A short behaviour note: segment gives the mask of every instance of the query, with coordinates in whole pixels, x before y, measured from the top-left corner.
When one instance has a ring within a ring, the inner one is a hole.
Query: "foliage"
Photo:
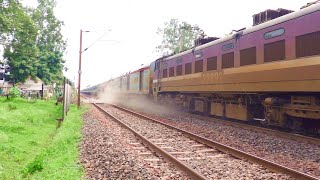
[[[33,160],[35,161],[33,161],[27,165],[27,167],[22,171],[23,175],[23,177],[27,177],[29,173],[30,174],[33,174],[38,171],[41,171],[42,170],[44,165],[43,164],[43,156],[38,156]]]
[[[47,147],[47,143],[50,139],[56,128],[56,120],[54,119],[61,117],[61,107],[54,105],[54,101],[38,101],[35,103],[29,103],[26,99],[16,98],[9,101],[4,98],[0,98],[0,123],[1,121],[0,130],[0,134],[10,138],[8,141],[0,142],[0,163],[2,167],[2,171],[0,171],[0,179],[22,179],[22,170],[26,168],[30,162],[32,162],[43,148]],[[12,111],[8,111],[9,103],[12,106],[16,106],[16,110]]]
[[[36,72],[38,65],[38,50],[35,43],[36,42],[37,34],[38,29],[33,21],[26,11],[18,1],[12,0],[8,0],[4,6],[3,3],[0,7],[0,30],[2,26],[1,38],[6,42],[4,48],[4,57],[8,62],[8,64],[11,68],[10,72],[11,76],[10,79],[15,82],[22,82],[26,80],[29,76],[36,77]]]
[[[20,97],[21,95],[21,94],[20,90],[16,87],[13,87],[9,89],[9,96],[12,98]]]
[[[63,59],[63,52],[65,51],[66,43],[63,39],[61,32],[61,27],[63,26],[63,22],[57,19],[54,14],[55,0],[38,0],[39,5],[33,13],[32,16],[33,19],[39,28],[39,34],[37,40],[37,46],[40,50],[40,54],[39,58],[40,60],[40,64],[37,72],[37,76],[46,84],[55,82],[59,84],[63,81],[63,76],[62,72],[64,60]]]
[[[159,51],[162,55],[166,55],[174,53],[178,53],[186,50],[192,48],[194,44],[194,40],[205,36],[204,31],[197,26],[199,25],[191,25],[184,21],[182,21],[182,22],[177,19],[172,19],[168,22],[165,22],[163,28],[158,28],[157,34],[161,36],[162,36],[162,40],[161,45],[157,46],[156,49],[158,53]]]
[[[0,97],[0,123],[0,179],[23,179],[23,177],[30,179],[80,179],[83,175],[83,168],[78,164],[79,160],[79,155],[78,146],[81,135],[82,122],[81,117],[86,109],[77,110],[76,106],[71,106],[69,113],[62,125],[58,130],[56,129],[57,123],[56,119],[61,117],[61,106],[55,106],[53,101],[45,101],[41,100],[31,103],[24,99],[17,98],[9,101]],[[9,112],[7,108],[10,103],[18,108],[13,112]]]
[[[81,132],[82,122],[81,117],[85,111],[86,111],[87,107],[81,107],[80,112],[75,105],[72,105],[69,112],[61,126],[52,141],[50,146],[46,150],[42,152],[45,155],[43,161],[44,163],[43,170],[32,175],[32,179],[80,179],[83,175],[83,170],[82,165],[78,164],[79,158],[79,142],[81,138]]]
[[[23,7],[19,1],[15,0],[0,0],[0,43],[4,48],[4,58],[10,67],[10,75],[9,80],[16,82],[24,82],[29,77],[33,78],[38,77],[46,84],[55,83],[60,84],[63,76],[62,73],[64,60],[63,59],[63,54],[65,50],[66,44],[61,33],[61,29],[63,22],[57,19],[54,14],[55,0],[38,0],[38,7],[35,9]]]

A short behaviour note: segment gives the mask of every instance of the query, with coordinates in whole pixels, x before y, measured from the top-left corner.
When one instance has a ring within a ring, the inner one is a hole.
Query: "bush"
[[[9,96],[12,98],[20,97],[21,96],[21,92],[17,87],[13,87],[9,89]]]

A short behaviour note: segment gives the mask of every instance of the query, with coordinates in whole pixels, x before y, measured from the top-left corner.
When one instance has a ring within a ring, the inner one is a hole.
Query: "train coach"
[[[158,102],[174,104],[191,111],[220,117],[246,121],[258,120],[267,124],[288,127],[292,129],[311,129],[319,133],[320,127],[320,20],[320,3],[285,15],[281,9],[278,16],[270,18],[267,22],[255,23],[253,27],[237,31],[230,35],[199,46],[181,53],[166,57],[159,58],[146,67],[112,80],[117,91],[127,94],[144,95],[151,96]],[[253,16],[256,21],[257,16]]]
[[[166,58],[160,59],[155,62],[155,77],[153,81],[154,96],[159,100],[174,101],[184,107],[196,111],[212,115],[246,121],[255,120],[260,120],[270,124],[289,127],[295,129],[307,125],[319,130],[320,112],[320,24],[320,4],[303,9],[235,33],[231,35],[197,47],[182,53]]]
[[[151,65],[139,69],[133,72],[131,72],[123,76],[119,77],[120,81],[119,86],[120,91],[123,93],[129,94],[132,95],[147,95],[147,96],[152,94],[151,84],[152,80],[152,75],[150,69],[150,67],[153,67],[153,65]]]
[[[134,96],[138,96],[143,95],[149,97],[153,95],[151,84],[152,86],[152,80],[154,71],[149,70],[152,69],[150,68],[154,69],[154,63],[153,63],[149,66],[144,67],[132,72],[126,73],[126,74],[119,77],[117,77],[105,82],[98,85],[94,88],[89,88],[85,90],[81,91],[88,94],[95,94],[108,93],[111,95],[115,96],[119,95],[123,97]]]

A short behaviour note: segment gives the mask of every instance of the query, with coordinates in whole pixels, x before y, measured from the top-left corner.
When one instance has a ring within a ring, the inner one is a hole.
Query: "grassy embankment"
[[[76,106],[71,106],[69,113],[65,120],[62,124],[61,128],[57,129],[57,119],[61,117],[61,105],[55,106],[53,101],[46,101],[38,100],[29,102],[23,99],[16,99],[8,101],[4,98],[0,98],[0,179],[80,179],[83,174],[83,170],[81,166],[78,162],[78,144],[81,137],[81,130],[82,122],[81,117],[86,109],[77,110]]]

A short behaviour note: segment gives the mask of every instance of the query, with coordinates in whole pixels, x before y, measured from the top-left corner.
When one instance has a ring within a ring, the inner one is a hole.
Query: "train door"
[[[156,76],[156,81],[157,79],[156,84],[155,91],[157,92],[159,90],[161,77],[161,72],[160,63],[160,59],[156,61],[155,70],[157,71]]]
[[[143,80],[144,74],[143,76],[144,71],[140,71],[139,78],[139,91],[143,91],[143,86],[144,78]]]
[[[160,67],[161,61],[161,59],[159,59],[155,61],[154,72],[153,81],[152,79],[151,85],[152,83],[153,96],[155,101],[158,101],[158,93],[160,90],[161,73],[161,69],[163,68]]]
[[[131,74],[127,75],[127,91],[131,90],[130,89],[130,75]]]

